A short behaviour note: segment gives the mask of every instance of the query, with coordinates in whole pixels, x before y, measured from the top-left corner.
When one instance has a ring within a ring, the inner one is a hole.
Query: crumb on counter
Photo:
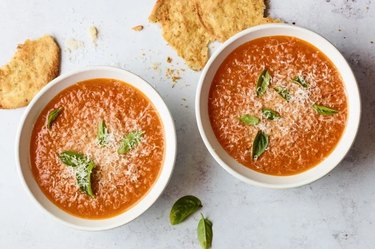
[[[168,56],[166,61],[168,62],[166,63],[171,63],[172,62],[172,58]]]
[[[71,52],[80,48],[84,47],[84,43],[85,42],[74,39],[71,38],[71,39],[66,40],[65,43],[66,50],[69,52]]]
[[[143,30],[144,28],[144,26],[142,25],[139,25],[132,27],[133,30],[138,32]]]
[[[173,69],[171,68],[167,68],[166,75],[165,73],[166,77],[167,77],[172,80],[173,85],[171,86],[174,87],[177,82],[177,81],[181,79],[180,72],[179,70]]]
[[[156,71],[160,69],[161,63],[152,63],[151,68],[155,71]]]
[[[96,26],[91,26],[89,29],[89,33],[91,40],[96,47],[96,43],[98,38],[99,32]]]

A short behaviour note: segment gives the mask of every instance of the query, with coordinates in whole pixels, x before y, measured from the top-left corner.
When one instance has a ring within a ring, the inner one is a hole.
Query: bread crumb
[[[167,77],[171,79],[173,84],[172,87],[174,87],[177,82],[177,81],[181,79],[180,72],[180,71],[175,69],[169,68],[168,67],[166,73],[166,77]]]
[[[132,28],[133,30],[138,32],[143,30],[144,28],[144,26],[142,25],[138,25],[136,26],[135,26]]]
[[[65,41],[65,46],[69,53],[70,52],[71,52],[80,48],[84,47],[84,43],[81,41],[74,39],[69,39]]]
[[[168,62],[166,63],[171,63],[172,62],[172,58],[168,56],[166,61]]]
[[[152,63],[151,68],[156,71],[160,69],[161,63]]]
[[[99,32],[96,26],[91,26],[89,29],[89,33],[91,40],[95,46],[97,45],[97,41]]]

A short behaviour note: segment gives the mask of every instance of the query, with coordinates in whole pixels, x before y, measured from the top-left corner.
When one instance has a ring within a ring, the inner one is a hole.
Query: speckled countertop
[[[233,178],[214,162],[201,141],[195,122],[194,107],[194,96],[199,73],[189,70],[162,38],[159,26],[147,23],[147,17],[155,1],[120,1],[112,0],[104,1],[0,0],[0,64],[5,64],[11,57],[17,44],[28,38],[36,38],[46,33],[54,34],[62,48],[68,39],[75,39],[84,42],[84,46],[71,52],[63,51],[62,73],[89,65],[113,65],[122,67],[140,75],[155,86],[168,105],[175,119],[178,137],[178,156],[172,180],[159,200],[144,214],[129,224],[113,230],[101,232],[87,232],[74,230],[55,221],[33,204],[23,189],[15,168],[14,145],[16,130],[24,109],[0,111],[0,249],[24,248],[33,249],[55,248],[199,248],[196,237],[197,216],[178,226],[173,227],[168,224],[169,210],[175,199],[186,194],[198,195],[205,205],[202,211],[212,219],[214,226],[213,248],[296,248],[300,249],[325,248],[336,249],[341,248],[366,249],[375,248],[375,78],[375,0],[270,0],[269,12],[272,16],[313,30],[321,34],[333,43],[349,61],[357,77],[362,97],[362,120],[358,136],[350,152],[342,163],[326,177],[304,187],[282,191],[252,187]],[[90,41],[87,29],[93,25],[98,27],[100,35],[96,48]],[[130,28],[141,23],[146,27],[142,32],[135,32]],[[182,76],[173,87],[170,73]],[[170,65],[166,61],[167,55],[174,59]]]

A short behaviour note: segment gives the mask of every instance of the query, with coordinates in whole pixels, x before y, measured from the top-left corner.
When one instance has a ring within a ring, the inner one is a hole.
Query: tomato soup
[[[347,118],[347,100],[342,78],[333,64],[324,54],[311,44],[293,37],[281,36],[272,36],[256,39],[248,42],[235,49],[223,62],[216,73],[210,89],[208,105],[210,121],[214,132],[222,147],[235,159],[244,166],[259,172],[271,175],[291,175],[300,173],[307,170],[316,165],[329,155],[335,147],[343,133]]]
[[[148,98],[135,88],[121,81],[110,79],[93,79],[75,84],[62,91],[48,103],[37,119],[32,134],[30,149],[32,172],[40,188],[49,199],[60,208],[71,214],[84,218],[108,218],[124,212],[142,198],[150,189],[156,180],[162,167],[164,156],[164,130],[158,114],[155,108]]]

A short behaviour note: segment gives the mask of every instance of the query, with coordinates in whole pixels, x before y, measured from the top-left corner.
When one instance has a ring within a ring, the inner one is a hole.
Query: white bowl
[[[64,223],[76,228],[86,230],[101,230],[110,229],[128,223],[146,211],[157,199],[161,194],[168,182],[172,173],[174,165],[176,153],[176,134],[173,120],[167,107],[160,96],[146,81],[135,75],[127,71],[121,69],[109,67],[92,67],[87,69],[82,70],[60,76],[45,86],[33,99],[26,109],[19,128],[16,140],[16,160],[19,173],[25,188],[35,202],[45,211]],[[95,78],[109,78],[121,80],[133,86],[145,94],[154,105],[160,116],[165,132],[165,153],[164,162],[159,176],[150,190],[144,197],[128,210],[123,213],[111,218],[103,219],[85,219],[74,216],[64,211],[51,202],[42,192],[34,178],[31,170],[30,161],[30,139],[34,124],[46,104],[62,90],[78,82]]]
[[[322,177],[332,170],[344,157],[350,148],[355,138],[359,126],[361,109],[360,98],[356,80],[352,71],[347,62],[338,50],[329,42],[318,34],[303,28],[284,24],[266,24],[247,29],[235,35],[225,42],[211,57],[203,70],[197,89],[195,106],[196,112],[196,118],[200,134],[207,148],[216,161],[227,171],[234,176],[243,181],[252,185],[273,188],[289,188],[304,185],[312,182]],[[341,75],[343,80],[348,101],[348,114],[346,127],[339,142],[331,154],[320,163],[314,167],[300,174],[289,176],[275,176],[263,174],[250,169],[242,165],[232,158],[222,147],[216,138],[211,126],[208,113],[208,96],[211,83],[216,72],[224,60],[230,53],[241,45],[249,41],[257,38],[277,35],[290,36],[304,40],[312,44],[324,53],[334,64]]]

